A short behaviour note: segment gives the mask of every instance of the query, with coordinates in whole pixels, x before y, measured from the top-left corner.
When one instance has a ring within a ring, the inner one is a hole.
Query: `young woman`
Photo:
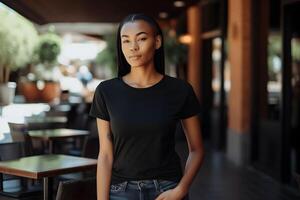
[[[164,74],[164,61],[163,38],[162,32],[158,24],[151,18],[143,14],[134,14],[128,16],[121,22],[117,33],[118,77],[101,82],[96,90],[90,114],[97,118],[97,122],[100,144],[97,173],[97,192],[98,200],[176,200],[187,199],[188,190],[203,160],[203,148],[199,120],[197,115],[200,111],[200,106],[192,87],[188,82]],[[184,172],[182,170],[179,157],[174,149],[175,144],[174,137],[176,126],[179,121],[182,123],[188,144],[189,153]]]

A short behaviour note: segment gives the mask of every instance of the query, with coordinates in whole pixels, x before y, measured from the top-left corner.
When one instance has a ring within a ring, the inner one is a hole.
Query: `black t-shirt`
[[[174,137],[177,124],[180,120],[200,113],[200,106],[192,87],[187,81],[165,75],[157,84],[144,88],[136,88],[131,86],[126,83],[119,77],[103,81],[97,86],[90,112],[90,115],[110,122],[113,139],[113,147],[114,159],[113,163],[111,183],[116,184],[124,181],[150,179],[180,180],[182,176],[182,170],[179,157],[175,151],[175,141]]]

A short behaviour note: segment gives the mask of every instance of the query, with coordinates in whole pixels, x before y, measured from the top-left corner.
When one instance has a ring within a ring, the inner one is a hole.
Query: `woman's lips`
[[[128,57],[133,60],[137,60],[142,56],[140,55],[135,55],[134,56],[130,56]]]

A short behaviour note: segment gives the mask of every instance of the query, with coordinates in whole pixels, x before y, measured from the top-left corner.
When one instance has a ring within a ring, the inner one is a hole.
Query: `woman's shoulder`
[[[168,80],[169,84],[170,85],[179,89],[179,88],[186,89],[192,85],[187,81],[187,80],[175,77],[174,77],[167,75],[166,76]]]
[[[100,81],[100,82],[97,87],[97,90],[106,90],[104,89],[109,88],[111,87],[117,82],[118,78],[119,77],[115,77],[113,78],[107,79]]]
[[[112,77],[114,78],[106,79],[100,82],[101,85],[105,85],[104,86],[113,84],[117,81],[118,77]]]

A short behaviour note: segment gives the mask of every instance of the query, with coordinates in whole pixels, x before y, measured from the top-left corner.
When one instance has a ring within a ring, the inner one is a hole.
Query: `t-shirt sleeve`
[[[96,88],[91,107],[89,114],[90,116],[102,119],[107,121],[111,121],[110,120],[109,114],[107,109],[107,105],[104,98],[103,93],[101,86],[101,82],[97,88]]]
[[[186,94],[185,100],[180,112],[180,118],[183,119],[199,114],[201,111],[201,109],[200,104],[198,100],[191,84],[187,83],[187,90],[188,90]]]

